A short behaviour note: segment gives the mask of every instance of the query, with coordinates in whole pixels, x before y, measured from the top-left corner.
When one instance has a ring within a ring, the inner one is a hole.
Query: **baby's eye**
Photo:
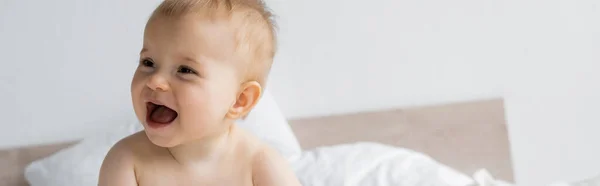
[[[197,74],[197,72],[189,67],[183,66],[181,66],[178,70],[179,73],[188,74]]]
[[[154,62],[151,62],[153,61],[146,59],[144,59],[140,62],[142,66],[149,67],[154,67]]]

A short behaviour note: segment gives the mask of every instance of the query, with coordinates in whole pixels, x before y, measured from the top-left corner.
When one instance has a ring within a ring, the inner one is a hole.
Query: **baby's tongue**
[[[172,122],[177,117],[177,113],[173,110],[167,107],[163,106],[156,106],[158,107],[154,109],[151,114],[150,117],[151,120],[157,123],[166,124]]]

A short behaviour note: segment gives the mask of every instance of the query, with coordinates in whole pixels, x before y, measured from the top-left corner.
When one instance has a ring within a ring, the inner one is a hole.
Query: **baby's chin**
[[[155,145],[161,147],[168,148],[175,147],[182,144],[182,140],[175,137],[165,136],[161,136],[154,134],[153,134],[147,130],[145,130],[145,133],[150,142]]]
[[[177,131],[176,127],[170,127],[160,128],[158,129],[150,126],[149,127],[147,123],[143,122],[144,131],[146,135],[150,142],[157,146],[162,147],[168,148],[177,146],[183,143],[183,136]]]

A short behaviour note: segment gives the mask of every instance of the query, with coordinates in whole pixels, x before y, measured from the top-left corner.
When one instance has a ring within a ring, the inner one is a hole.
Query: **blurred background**
[[[269,0],[269,4],[278,17],[280,46],[269,82],[269,88],[287,118],[292,119],[412,106],[426,105],[500,97],[504,98],[516,182],[525,185],[547,183],[549,178],[557,180],[574,180],[592,176],[600,171],[600,2],[592,0],[381,0],[368,1],[347,0]],[[0,8],[0,149],[76,140],[100,130],[111,129],[112,125],[94,126],[84,124],[132,114],[129,87],[130,80],[137,63],[144,25],[150,13],[160,0],[69,0],[53,1],[31,0],[1,0]]]

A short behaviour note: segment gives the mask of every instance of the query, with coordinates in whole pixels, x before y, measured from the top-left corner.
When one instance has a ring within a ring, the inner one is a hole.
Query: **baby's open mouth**
[[[168,106],[160,105],[151,102],[147,102],[146,104],[147,108],[147,119],[149,123],[162,124],[169,124],[174,121],[177,117],[178,113],[172,109],[167,107]]]

